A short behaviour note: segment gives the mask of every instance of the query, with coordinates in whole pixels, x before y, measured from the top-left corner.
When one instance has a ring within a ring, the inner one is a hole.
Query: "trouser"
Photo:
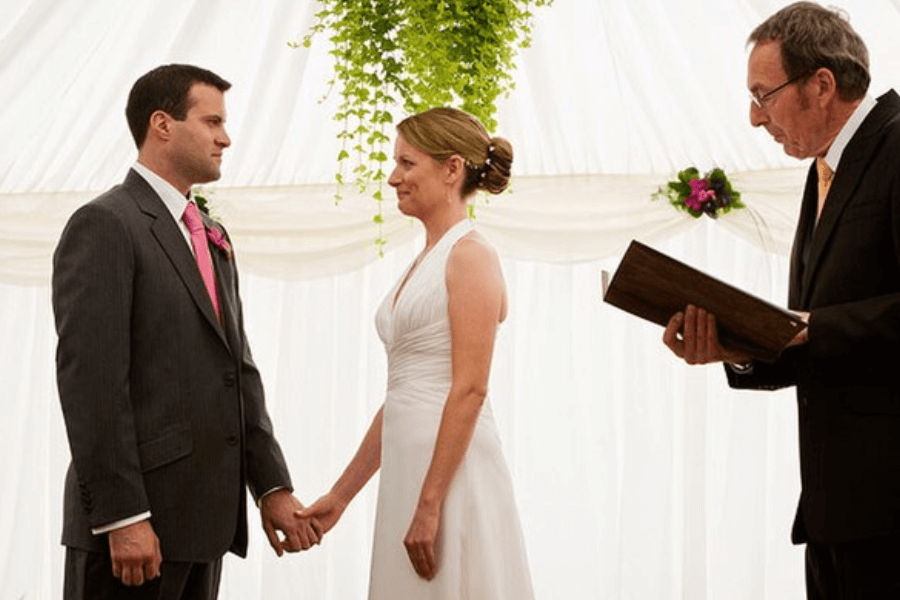
[[[807,598],[811,600],[883,600],[900,598],[900,535],[891,535],[838,544],[826,544],[808,543],[806,550],[806,576]]]
[[[160,568],[160,577],[138,586],[126,586],[112,575],[111,559],[108,553],[96,553],[67,547],[63,593],[64,600],[216,600],[220,583],[222,558],[210,563],[163,562]]]

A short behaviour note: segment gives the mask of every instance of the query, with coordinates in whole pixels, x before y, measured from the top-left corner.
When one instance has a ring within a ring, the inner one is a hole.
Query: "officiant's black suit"
[[[789,304],[791,309],[811,312],[808,344],[790,348],[773,364],[755,363],[752,373],[743,375],[726,368],[731,387],[765,389],[796,385],[797,392],[802,490],[792,535],[793,541],[835,544],[900,533],[900,97],[892,90],[881,97],[844,150],[818,225],[816,221],[818,179],[814,162],[808,174],[791,261]]]

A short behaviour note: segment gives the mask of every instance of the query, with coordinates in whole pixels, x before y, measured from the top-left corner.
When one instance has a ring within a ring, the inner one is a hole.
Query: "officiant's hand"
[[[796,335],[787,345],[787,347],[808,343],[809,339],[808,335],[810,328],[806,327]],[[807,325],[809,322],[810,312],[795,312]]]
[[[675,354],[689,364],[706,364],[715,362],[744,363],[750,361],[752,357],[742,353],[726,349],[719,343],[715,316],[704,309],[689,304],[683,312],[675,313],[666,326],[663,336],[663,342]]]

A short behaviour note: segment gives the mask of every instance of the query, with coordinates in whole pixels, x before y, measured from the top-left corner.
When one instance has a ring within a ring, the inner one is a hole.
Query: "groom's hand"
[[[148,519],[107,533],[110,550],[113,576],[121,581],[125,586],[141,586],[146,581],[154,579],[160,575],[160,567],[162,559],[159,541]]]
[[[319,543],[321,536],[315,522],[308,519],[295,519],[295,513],[303,509],[302,503],[288,490],[278,490],[264,496],[260,503],[260,509],[263,527],[271,546],[279,557],[285,552],[295,552],[308,549],[314,545]],[[279,538],[278,531],[283,534],[284,539]]]

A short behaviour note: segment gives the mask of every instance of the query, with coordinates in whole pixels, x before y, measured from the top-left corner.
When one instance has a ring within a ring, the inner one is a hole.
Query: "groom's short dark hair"
[[[131,133],[137,147],[141,148],[146,138],[150,116],[158,110],[162,110],[177,120],[184,120],[190,107],[189,102],[189,91],[194,83],[203,83],[214,87],[223,92],[229,90],[232,84],[210,71],[193,65],[181,64],[170,64],[155,68],[138,79],[131,89],[126,108],[126,116]]]

